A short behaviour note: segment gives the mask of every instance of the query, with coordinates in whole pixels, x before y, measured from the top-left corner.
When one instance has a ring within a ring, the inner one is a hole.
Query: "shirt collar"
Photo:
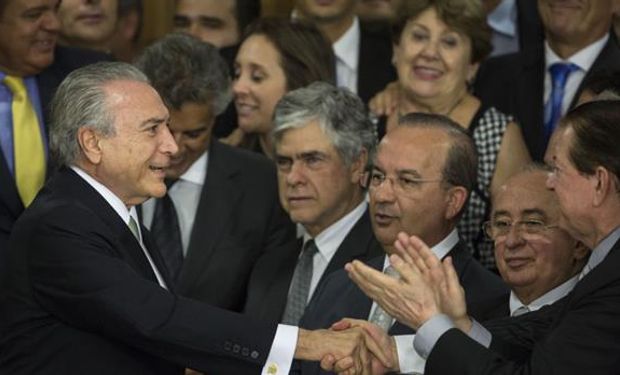
[[[609,38],[609,32],[603,37],[586,47],[577,52],[566,60],[561,59],[550,47],[547,41],[545,41],[545,60],[547,69],[553,64],[559,62],[569,62],[578,66],[582,71],[586,72],[590,69],[594,62],[605,46]]]
[[[178,179],[186,181],[199,185],[203,185],[206,179],[208,160],[208,151],[205,151]]]
[[[457,229],[455,228],[441,241],[431,248],[431,250],[439,259],[443,259],[457,244],[459,241],[459,237]],[[386,255],[385,257],[383,269],[384,271],[390,264],[389,259],[389,255]]]
[[[71,166],[71,169],[74,171],[98,192],[122,219],[127,224],[131,215],[136,222],[139,222],[136,210],[133,205],[129,210],[121,199],[105,186],[96,180],[82,169],[76,166]]]
[[[352,70],[357,70],[359,61],[359,57],[358,55],[361,36],[358,17],[354,17],[353,23],[350,27],[337,41],[333,43],[334,55]]]
[[[314,240],[319,252],[326,259],[330,259],[344,240],[353,227],[364,214],[368,205],[366,201],[363,201],[351,211],[340,219],[324,230],[315,237]],[[311,237],[306,232],[304,235],[304,245]]]
[[[523,304],[512,290],[511,292],[509,302],[510,316],[512,316],[516,310],[524,306],[528,308],[529,311],[535,311],[546,305],[551,305],[571,292],[579,280],[579,273],[563,283],[549,291],[533,301],[528,305]]]
[[[618,240],[620,240],[620,226],[613,231],[604,239],[593,249],[589,259],[586,267],[588,267],[590,271],[593,269],[603,261]]]
[[[517,31],[516,29],[517,9],[515,0],[503,0],[487,17],[487,21],[490,27],[495,31],[501,34],[507,35],[511,37],[515,36]]]

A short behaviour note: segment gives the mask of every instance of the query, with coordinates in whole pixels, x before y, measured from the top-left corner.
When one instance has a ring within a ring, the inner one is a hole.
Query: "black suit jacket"
[[[56,89],[65,76],[78,67],[110,58],[106,55],[91,51],[72,48],[56,47],[54,62],[39,74],[36,77],[45,125],[48,125],[48,114],[50,102]],[[25,208],[18,194],[16,183],[2,152],[0,152],[0,276],[3,272],[6,261],[4,257],[12,227]],[[52,169],[48,162],[48,176]]]
[[[207,175],[198,205],[187,253],[177,284],[177,291],[182,295],[233,311],[241,311],[245,301],[246,291],[251,271],[257,260],[283,248],[287,251],[297,246],[295,227],[279,204],[275,164],[261,155],[229,146],[215,140],[210,144]]]
[[[85,181],[70,169],[60,169],[16,223],[11,240],[9,254],[10,275],[0,294],[0,374],[182,374],[182,367],[192,367],[212,374],[235,373],[259,373],[269,351],[275,332],[275,324],[265,325],[245,317],[176,295],[160,287],[142,249],[124,222],[105,200]],[[163,278],[170,285],[161,257],[149,239],[149,233],[143,228],[144,242]]]
[[[365,295],[349,277],[345,271],[341,270],[330,275],[314,295],[300,322],[300,327],[311,329],[329,328],[334,322],[346,317],[368,320],[373,301]],[[473,259],[465,244],[459,242],[447,255],[453,257],[453,263],[465,292],[468,309],[471,308],[475,317],[482,316],[496,306],[496,299],[507,292],[507,287],[499,277],[486,269]],[[303,362],[300,365],[302,375],[326,373],[320,369],[319,363]],[[396,335],[415,334],[414,330],[396,321],[389,331],[389,335]],[[385,255],[373,259],[367,264],[380,271],[383,267]]]
[[[398,80],[395,68],[392,63],[392,44],[390,31],[388,25],[380,23],[370,23],[360,22],[360,39],[357,88],[359,96],[365,104],[376,94],[384,89],[388,83]]]
[[[545,67],[544,49],[542,43],[535,48],[528,49],[516,54],[510,54],[491,58],[481,65],[475,83],[475,94],[486,105],[493,106],[505,113],[514,115],[520,124],[529,152],[533,159],[539,161],[543,160],[545,149],[543,132],[544,122],[544,89]],[[620,47],[614,33],[611,33],[609,40],[584,78],[572,102],[571,107],[575,105],[580,94],[584,83],[593,75],[603,72],[620,70]]]
[[[474,374],[478,375],[491,374],[496,375],[519,374],[595,374],[618,374],[620,367],[620,320],[618,316],[620,309],[620,241],[618,241],[604,261],[587,274],[565,298],[540,310],[515,318],[484,323],[493,335],[491,350],[484,348],[457,330],[450,330],[440,338],[428,359],[426,366],[426,374]]]
[[[268,256],[263,257],[259,260],[254,268],[249,285],[247,301],[244,312],[254,317],[273,322],[280,322],[285,307],[290,284],[302,244],[300,239],[294,249],[283,249]],[[358,221],[347,235],[332,258],[317,285],[318,291],[328,275],[335,271],[342,269],[346,263],[356,259],[368,260],[382,253],[381,248],[376,240],[372,231],[368,210],[364,214]]]

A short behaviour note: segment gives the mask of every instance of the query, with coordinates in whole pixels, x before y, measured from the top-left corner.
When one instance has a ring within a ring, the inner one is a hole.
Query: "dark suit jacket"
[[[365,104],[376,94],[384,89],[388,83],[397,80],[396,71],[392,63],[392,44],[389,27],[380,23],[368,23],[360,22],[360,40],[357,90],[359,96]]]
[[[261,155],[229,146],[214,140],[209,147],[208,170],[197,210],[186,257],[177,284],[177,290],[181,295],[202,301],[228,310],[241,311],[244,305],[248,280],[254,264],[261,256],[268,256],[282,248],[289,252],[297,246],[295,227],[279,204],[275,164]]]
[[[521,51],[526,49],[535,48],[544,40],[544,32],[538,11],[537,2],[529,0],[516,0],[517,14],[517,26],[519,37],[519,43]]]
[[[48,121],[47,115],[51,99],[57,87],[67,74],[79,67],[91,63],[107,59],[107,56],[96,52],[71,48],[57,47],[53,64],[36,76],[45,125]],[[4,254],[8,246],[8,242],[12,227],[24,208],[18,193],[15,181],[2,152],[0,152],[0,275],[2,274],[5,263]],[[49,176],[52,167],[47,169]]]
[[[474,374],[478,375],[491,374],[495,375],[520,374],[596,374],[618,374],[620,367],[620,320],[617,315],[620,310],[620,240],[615,245],[604,261],[596,267],[576,285],[573,291],[563,299],[542,309],[516,318],[506,319],[485,323],[493,335],[491,350],[484,348],[457,330],[450,330],[440,338],[428,359],[426,366],[426,374]]]
[[[481,65],[475,83],[475,94],[486,105],[493,106],[505,113],[514,115],[520,124],[529,152],[533,159],[539,161],[543,159],[545,150],[543,131],[544,117],[544,86],[545,68],[544,49],[542,43],[537,48],[533,48],[514,54],[510,54],[491,58]],[[611,33],[609,40],[586,75],[573,100],[570,107],[574,106],[582,90],[583,83],[587,81],[591,76],[601,72],[620,70],[620,47],[614,33]]]
[[[16,223],[9,248],[9,266],[11,270],[4,288],[0,289],[0,374],[181,374],[183,367],[187,366],[213,374],[259,373],[269,351],[275,332],[275,324],[265,325],[245,317],[176,295],[160,287],[142,249],[124,222],[105,200],[86,182],[70,169],[61,169],[47,184],[32,204]],[[165,280],[170,283],[160,255],[149,239],[149,233],[143,228],[145,245]]]
[[[288,251],[275,252],[269,256],[262,257],[255,266],[250,280],[247,301],[244,312],[249,315],[267,321],[280,322],[285,307],[290,284],[302,244],[298,241],[297,247]],[[326,278],[330,273],[342,269],[346,263],[356,259],[368,260],[382,253],[382,251],[373,234],[370,221],[368,209],[347,235],[330,261],[317,286],[316,290],[320,289]]]
[[[300,327],[311,329],[328,328],[334,323],[345,317],[368,320],[373,301],[365,295],[349,277],[344,269],[330,275],[314,295],[300,322]],[[487,270],[472,258],[464,243],[458,243],[447,255],[453,258],[453,263],[466,294],[467,306],[472,309],[475,317],[482,315],[495,306],[495,300],[506,293],[507,287],[499,277]],[[312,374],[327,373],[320,369],[319,363],[301,362],[301,374]],[[414,330],[397,322],[389,330],[389,335],[415,334]],[[372,259],[368,264],[376,269],[381,270],[384,263],[384,254],[379,257]]]

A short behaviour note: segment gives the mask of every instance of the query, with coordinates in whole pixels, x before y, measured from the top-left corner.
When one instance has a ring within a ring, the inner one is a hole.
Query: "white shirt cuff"
[[[489,349],[492,338],[491,333],[479,323],[476,320],[472,319],[472,326],[470,330],[467,334],[471,338],[485,347]]]
[[[294,326],[279,324],[266,362],[262,370],[261,375],[280,375],[289,374],[291,366],[293,360],[298,338],[299,328]]]
[[[450,329],[455,328],[455,326],[451,319],[446,314],[439,314],[426,321],[417,331],[414,341],[414,348],[419,355],[423,358],[426,359],[441,336]]]
[[[415,335],[401,335],[393,336],[396,344],[400,373],[405,374],[424,374],[425,361],[414,349],[413,343]]]

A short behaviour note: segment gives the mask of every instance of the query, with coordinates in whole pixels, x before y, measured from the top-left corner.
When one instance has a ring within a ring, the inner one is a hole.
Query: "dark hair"
[[[580,173],[587,175],[592,175],[597,167],[601,166],[605,168],[617,178],[620,178],[620,148],[617,143],[620,138],[620,100],[600,100],[586,103],[577,107],[569,112],[559,123],[558,128],[572,128],[574,135],[572,143],[569,147],[569,159]]]
[[[242,35],[247,27],[253,22],[259,18],[261,13],[261,0],[236,0],[235,9],[235,15],[237,22],[239,33],[239,35]]]
[[[324,35],[314,25],[299,21],[292,21],[287,19],[271,18],[263,18],[250,25],[243,36],[241,43],[251,36],[256,35],[263,35],[274,45],[280,56],[280,64],[285,74],[287,91],[306,86],[311,83],[317,81],[335,82],[335,59],[331,45]]]
[[[477,63],[483,61],[490,53],[492,49],[491,40],[491,32],[486,20],[486,15],[483,9],[480,1],[464,0],[407,0],[402,2],[398,10],[397,15],[392,28],[392,36],[394,44],[399,44],[402,33],[408,22],[416,18],[422,13],[430,8],[434,8],[442,21],[452,29],[467,36],[471,41],[471,63]]]
[[[404,126],[413,128],[428,129],[437,129],[442,131],[449,137],[451,144],[446,156],[442,171],[443,182],[449,186],[459,186],[465,188],[468,193],[468,199],[477,183],[477,151],[473,140],[469,134],[459,125],[449,118],[443,115],[426,113],[410,113],[401,117],[398,126]],[[467,201],[459,213],[457,220],[464,213]]]
[[[148,46],[134,64],[144,72],[160,95],[167,107],[179,110],[183,104],[188,102],[211,105],[215,114],[219,114],[224,111],[231,99],[229,74],[227,65],[214,46],[188,34],[180,33],[170,33],[150,46]]]
[[[136,30],[132,40],[135,44],[139,40],[143,27],[143,21],[144,15],[143,8],[143,4],[142,0],[119,0],[117,13],[118,15],[118,19],[125,17],[133,11],[135,11],[138,17],[138,22]]]

